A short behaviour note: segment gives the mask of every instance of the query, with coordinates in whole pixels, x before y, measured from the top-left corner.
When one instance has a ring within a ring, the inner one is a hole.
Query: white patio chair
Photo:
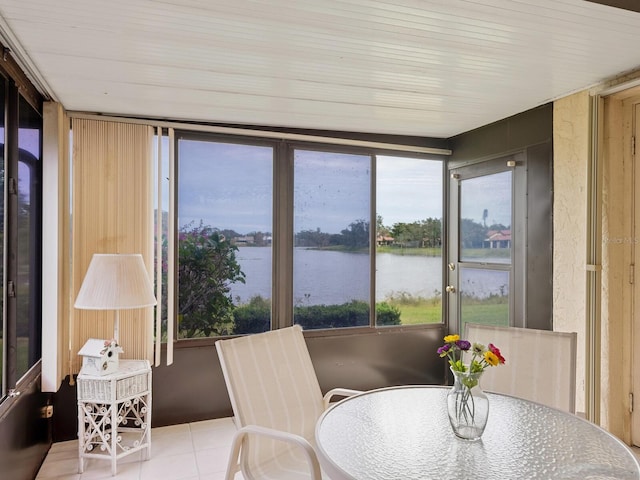
[[[569,333],[511,327],[500,327],[466,323],[464,339],[474,343],[488,344],[492,343],[499,348],[506,360],[506,364],[486,369],[481,382],[482,390],[508,394],[560,409],[575,414],[576,363],[577,334],[573,332]]]
[[[316,422],[334,395],[349,396],[359,391],[344,389],[332,389],[323,398],[300,325],[287,328],[215,342],[238,430],[234,437],[225,479],[232,480],[240,470],[246,480],[270,479],[279,480],[319,480],[323,478],[314,448],[314,434]]]

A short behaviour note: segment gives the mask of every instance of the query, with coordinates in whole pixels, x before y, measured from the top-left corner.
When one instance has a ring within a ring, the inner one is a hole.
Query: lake
[[[369,255],[336,251],[296,248],[294,253],[295,273],[294,300],[296,305],[340,304],[353,299],[367,300],[369,296]],[[402,294],[418,297],[430,298],[441,294],[443,288],[442,279],[442,259],[438,257],[403,255],[382,253],[377,255],[377,273],[376,296],[377,301]],[[237,258],[242,270],[246,275],[246,284],[236,284],[231,286],[231,293],[235,303],[244,303],[254,296],[259,295],[265,298],[271,298],[271,247],[239,247]],[[504,274],[497,277],[489,272],[475,270],[467,279],[463,279],[463,291],[482,298],[505,290]]]

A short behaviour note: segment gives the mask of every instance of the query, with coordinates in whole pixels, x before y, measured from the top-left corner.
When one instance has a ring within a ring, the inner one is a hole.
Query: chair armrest
[[[304,437],[287,432],[266,427],[255,425],[248,425],[239,429],[235,435],[231,454],[230,465],[238,460],[239,449],[245,437],[250,434],[254,434],[264,436],[279,441],[290,443],[302,449],[310,468],[311,476],[311,480],[322,480],[321,469],[315,452],[311,444]]]
[[[346,397],[358,394],[364,392],[357,390],[341,388],[334,388],[326,393],[323,398],[325,410],[329,405],[333,396],[344,396]]]
[[[309,442],[303,437],[295,434],[271,428],[257,425],[248,425],[241,428],[237,431],[236,435],[245,434],[256,434],[268,437],[277,440],[284,441],[290,443],[296,444],[315,455],[313,448]]]

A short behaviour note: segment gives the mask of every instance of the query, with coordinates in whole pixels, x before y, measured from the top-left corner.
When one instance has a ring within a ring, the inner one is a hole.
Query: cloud
[[[232,229],[242,234],[257,231],[272,232],[273,180],[273,150],[268,146],[236,144],[180,139],[178,143],[178,222],[180,226],[202,220],[204,224],[223,229]],[[294,231],[319,229],[328,233],[338,233],[354,221],[370,218],[371,156],[363,155],[297,149],[294,158]],[[377,213],[383,216],[384,224],[390,226],[398,222],[411,222],[442,217],[443,163],[439,160],[378,156],[377,161]],[[168,207],[168,186],[166,181],[163,190],[163,208]],[[163,168],[168,170],[167,160]],[[169,175],[165,170],[163,179]]]

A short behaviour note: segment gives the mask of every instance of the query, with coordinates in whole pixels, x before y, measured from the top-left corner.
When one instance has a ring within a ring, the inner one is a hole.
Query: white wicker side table
[[[143,456],[145,460],[149,459],[151,451],[151,423],[152,379],[150,363],[146,360],[120,360],[117,372],[105,375],[87,375],[81,370],[77,378],[78,420],[79,460],[79,473],[84,472],[84,458],[111,460],[111,474],[116,476],[117,460],[140,450],[144,450]]]

